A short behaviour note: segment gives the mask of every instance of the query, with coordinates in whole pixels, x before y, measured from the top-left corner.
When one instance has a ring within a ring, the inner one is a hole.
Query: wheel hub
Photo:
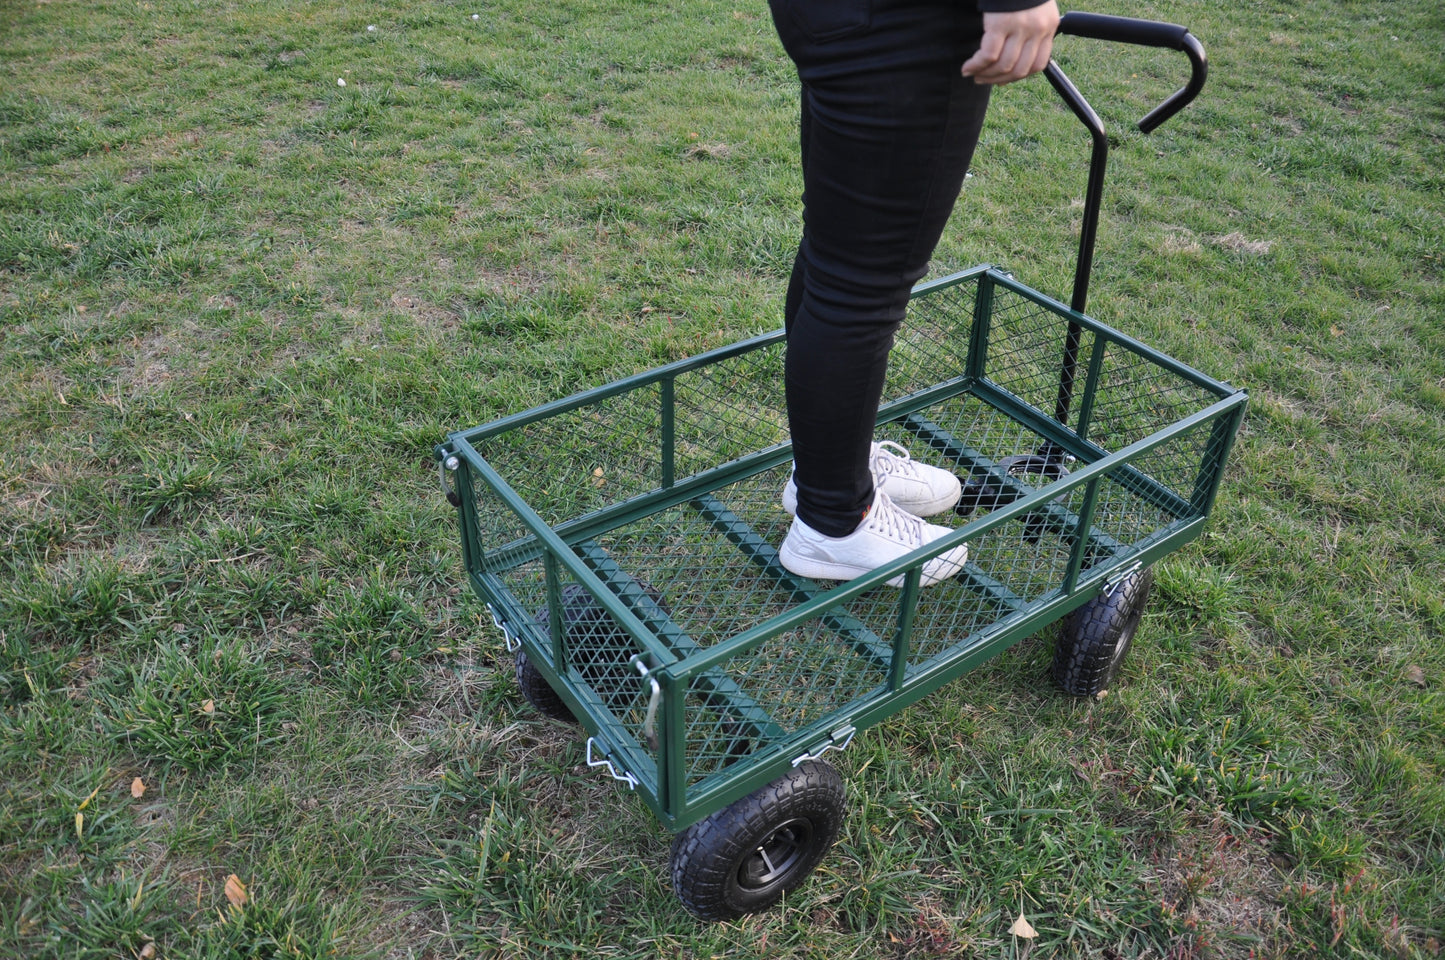
[[[739,866],[738,881],[740,887],[750,890],[758,890],[784,879],[795,869],[804,858],[809,847],[813,831],[811,823],[807,819],[797,818],[785,823],[769,834]]]

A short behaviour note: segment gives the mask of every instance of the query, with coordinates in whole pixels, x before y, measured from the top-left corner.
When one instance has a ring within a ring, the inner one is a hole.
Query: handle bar
[[[1194,100],[1207,78],[1207,62],[1202,45],[1185,27],[1162,22],[1070,11],[1061,17],[1057,34],[1180,50],[1188,56],[1192,67],[1188,82],[1138,122],[1138,128],[1147,135]],[[1108,138],[1101,119],[1052,59],[1043,74],[1091,134],[1092,149],[1071,304],[1072,309],[1082,314],[1086,307],[1108,150]],[[1066,423],[1072,398],[1083,329],[1071,319],[1065,344],[1055,416],[1060,423]],[[1057,452],[1047,443],[1045,455],[1052,458]]]
[[[1061,16],[1057,34],[1179,50],[1187,54],[1191,63],[1191,74],[1188,83],[1139,121],[1138,126],[1143,133],[1151,132],[1190,103],[1201,90],[1207,77],[1207,61],[1202,45],[1185,27],[1171,23],[1073,11]]]

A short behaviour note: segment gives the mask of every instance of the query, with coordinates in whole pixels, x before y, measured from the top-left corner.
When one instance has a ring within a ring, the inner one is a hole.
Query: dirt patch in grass
[[[403,288],[394,292],[389,301],[397,312],[412,317],[419,322],[430,327],[438,327],[442,329],[454,329],[460,322],[460,317],[452,311],[429,301],[419,293]]]
[[[1274,241],[1249,239],[1239,232],[1233,232],[1228,234],[1214,238],[1213,242],[1217,245],[1232,252],[1241,253],[1253,256],[1262,256],[1270,252]]]
[[[1267,837],[1242,835],[1216,822],[1193,840],[1158,857],[1155,876],[1163,914],[1176,919],[1190,935],[1188,939],[1198,955],[1223,958],[1245,958],[1269,954],[1259,947],[1277,942],[1287,932],[1279,899],[1282,883],[1268,856]]]
[[[162,333],[153,333],[142,340],[130,365],[129,380],[132,396],[156,392],[172,379],[173,375],[170,362],[174,349],[173,339]]]
[[[1191,230],[1180,230],[1167,233],[1159,246],[1166,255],[1196,255],[1202,252],[1202,246]]]

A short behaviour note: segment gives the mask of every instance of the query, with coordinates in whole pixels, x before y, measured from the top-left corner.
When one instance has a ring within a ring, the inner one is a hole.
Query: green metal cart
[[[764,909],[807,878],[838,834],[844,814],[842,779],[821,757],[990,657],[1060,619],[1053,674],[1069,694],[1095,695],[1110,682],[1134,634],[1151,583],[1149,565],[1202,533],[1246,405],[1245,395],[1084,314],[1107,146],[1102,123],[1056,65],[1047,77],[1093,134],[1094,144],[1073,300],[1068,307],[985,265],[918,286],[893,350],[877,436],[906,445],[914,457],[959,472],[964,488],[953,533],[862,578],[836,585],[790,575],[776,555],[790,519],[778,502],[792,462],[783,391],[783,332],[762,335],[449,436],[438,449],[442,486],[458,509],[465,570],[514,652],[521,691],[543,714],[578,721],[587,733],[585,760],[634,789],[675,836],[672,864],[673,887],[689,911],[717,920]],[[1060,33],[1178,49],[1192,61],[1191,81],[1139,124],[1147,132],[1190,102],[1205,80],[1204,51],[1184,27],[1071,12]],[[920,590],[923,563],[966,542],[969,561],[956,578]]]

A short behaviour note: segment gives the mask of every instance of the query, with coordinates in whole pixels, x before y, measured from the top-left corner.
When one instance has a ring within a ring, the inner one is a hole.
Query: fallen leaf
[[[214,713],[216,708],[213,700],[207,699],[202,703],[201,708],[203,712],[209,715]]]
[[[1344,331],[1336,325],[1331,325],[1330,330],[1331,336],[1338,337],[1342,335]]]
[[[230,874],[225,882],[224,891],[226,898],[232,906],[238,910],[246,904],[248,897],[246,886],[236,874]]]
[[[1033,939],[1038,936],[1037,932],[1021,913],[1011,926],[1009,932],[1014,936],[1026,939]]]
[[[133,798],[141,798],[146,790],[146,786],[141,778],[135,777],[131,785],[130,791]]]
[[[1420,666],[1412,664],[1406,667],[1405,674],[1406,679],[1413,684],[1422,688],[1426,686],[1427,682],[1425,674],[1423,670]]]
[[[156,955],[156,947],[154,941],[150,941],[143,946],[137,955],[138,960],[152,960]]]

